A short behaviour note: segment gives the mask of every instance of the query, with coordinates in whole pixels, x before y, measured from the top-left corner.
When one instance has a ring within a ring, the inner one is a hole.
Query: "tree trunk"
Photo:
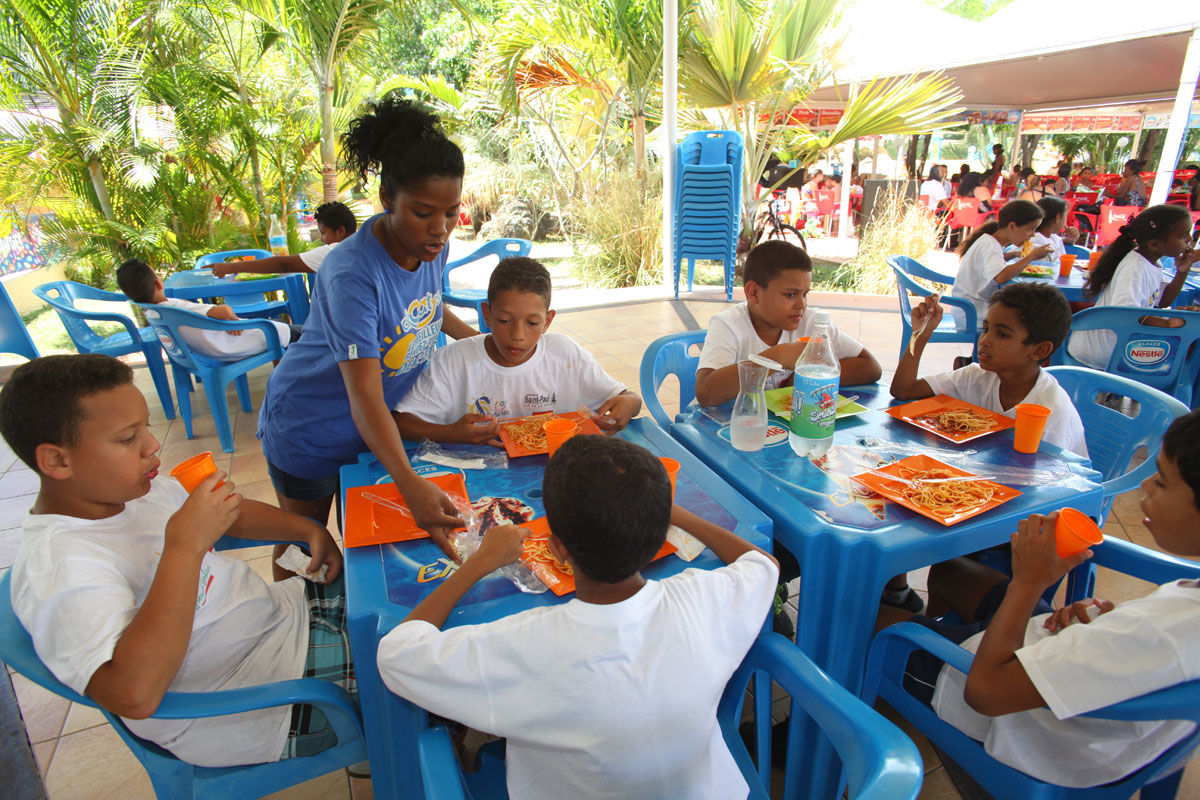
[[[1158,164],[1152,162],[1152,158],[1159,143],[1163,130],[1161,129],[1151,129],[1144,132],[1136,158],[1146,164],[1151,164],[1152,168],[1156,168]]]
[[[115,218],[106,184],[102,166],[98,159],[92,159],[87,163],[87,168],[92,185],[95,192],[99,209],[107,221],[112,222]]]
[[[914,179],[917,175],[917,149],[920,135],[914,135],[910,136],[905,162],[909,177]]]
[[[265,222],[267,216],[265,211],[266,207],[266,202],[262,180],[259,154],[255,143],[251,142],[248,145],[252,174],[253,186],[256,200],[259,206],[258,213],[260,223]]]
[[[647,174],[646,165],[646,121],[645,114],[634,114],[633,123],[635,150],[636,173],[640,189],[644,197],[646,190],[646,178]]]
[[[334,88],[328,76],[320,85],[321,140],[320,149],[322,168],[323,202],[332,202],[337,200],[338,191],[337,182],[336,154],[333,127],[333,96]]]
[[[922,135],[920,163],[919,168],[916,172],[914,177],[919,180],[921,176],[926,175],[926,165],[928,158],[932,135],[931,133]]]
[[[1028,136],[1023,137],[1021,141],[1021,154],[1020,163],[1025,165],[1031,164],[1033,155],[1036,149],[1040,136],[1039,134],[1033,134]]]

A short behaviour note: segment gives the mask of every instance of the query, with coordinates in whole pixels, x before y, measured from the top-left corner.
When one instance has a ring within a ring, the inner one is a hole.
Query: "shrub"
[[[903,185],[893,183],[878,195],[872,220],[868,223],[859,240],[857,255],[843,265],[837,277],[838,281],[848,280],[856,293],[889,294],[895,291],[896,285],[894,276],[885,259],[892,255],[906,255],[919,260],[925,260],[927,255],[938,243],[942,227],[937,218],[905,195]]]
[[[647,181],[648,190],[643,194],[635,174],[627,172],[613,172],[607,181],[598,186],[588,199],[575,202],[568,215],[577,224],[592,247],[575,251],[579,254],[574,271],[587,285],[602,288],[614,288],[647,285],[660,282],[662,273],[662,212],[661,179],[651,174]]]

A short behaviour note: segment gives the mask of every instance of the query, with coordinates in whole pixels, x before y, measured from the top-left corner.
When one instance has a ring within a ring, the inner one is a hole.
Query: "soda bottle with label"
[[[289,255],[286,233],[277,215],[272,213],[268,237],[270,250],[273,256],[284,256]]]
[[[834,431],[840,375],[840,366],[832,350],[830,316],[828,311],[816,310],[814,326],[807,345],[795,363],[792,409],[788,438],[792,449],[799,456],[816,458],[824,455],[831,445]]]

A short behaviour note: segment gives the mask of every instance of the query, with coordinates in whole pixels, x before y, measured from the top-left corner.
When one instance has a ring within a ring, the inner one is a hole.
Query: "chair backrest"
[[[128,304],[129,299],[123,294],[99,289],[75,282],[66,280],[45,283],[33,288],[34,294],[54,308],[79,353],[89,353],[103,346],[107,337],[99,335],[87,324],[87,320],[119,322],[124,324],[134,343],[138,342],[135,324],[128,317],[114,312],[97,312],[80,310],[75,303],[80,300],[93,300]]]
[[[206,268],[218,263],[222,263],[236,258],[254,260],[271,257],[272,253],[268,250],[255,248],[217,252],[205,255],[196,259],[193,268],[198,269]]]
[[[1101,205],[1099,220],[1099,230],[1097,236],[1097,246],[1102,247],[1116,240],[1119,235],[1119,229],[1129,220],[1136,216],[1142,209],[1136,206]]]
[[[743,138],[739,132],[727,130],[696,131],[685,137],[678,147],[680,166],[693,165],[702,165],[706,166],[726,164],[740,166],[743,152]]]
[[[138,304],[157,336],[159,342],[173,362],[196,374],[220,366],[224,363],[200,353],[193,352],[179,330],[180,326],[204,330],[244,330],[254,328],[263,330],[267,346],[265,353],[270,355],[272,360],[282,359],[283,353],[276,328],[268,320],[243,320],[236,322],[213,319],[205,315],[188,310],[153,304]],[[260,358],[262,354],[255,354],[252,358]]]
[[[890,255],[886,260],[889,265],[904,272],[908,276],[945,285],[953,285],[954,277],[933,270],[925,266],[915,259],[904,255]]]
[[[1200,354],[1193,353],[1188,357],[1194,343],[1200,339],[1200,312],[1116,306],[1094,306],[1075,313],[1067,343],[1077,332],[1089,330],[1104,330],[1116,332],[1116,341],[1105,371],[1158,389],[1190,405],[1193,386],[1200,368]],[[1150,314],[1159,317],[1185,320],[1183,327],[1167,328],[1142,324],[1139,319]],[[1072,357],[1065,345],[1057,349],[1050,363],[1074,366],[1086,366]]]
[[[0,352],[18,354],[32,360],[40,356],[37,348],[6,290],[0,285]]]
[[[499,260],[509,257],[520,256],[527,256],[532,248],[532,242],[524,239],[504,238],[486,242],[464,257],[448,262],[443,272],[442,285],[443,292],[450,292],[449,276],[452,270],[470,264],[488,257],[494,256]]]
[[[700,354],[691,355],[692,346],[702,345],[706,335],[706,330],[697,330],[667,335],[656,340],[648,347],[643,356],[640,369],[640,385],[646,407],[659,425],[668,430],[673,421],[657,396],[658,390],[667,375],[675,375],[679,382],[679,406],[681,410],[695,399],[695,376]]]
[[[1084,247],[1072,244],[1064,244],[1064,252],[1067,254],[1071,254],[1086,260],[1090,257],[1091,251]]]
[[[981,224],[984,216],[980,209],[980,201],[973,197],[957,197],[953,206],[952,217],[954,224],[959,227],[975,227]]]
[[[827,215],[832,213],[836,207],[837,201],[837,191],[828,189],[821,189],[817,191],[817,205],[818,213],[822,215]]]

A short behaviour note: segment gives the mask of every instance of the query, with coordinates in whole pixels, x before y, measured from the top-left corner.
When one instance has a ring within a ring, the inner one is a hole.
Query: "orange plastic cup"
[[[1014,437],[1014,449],[1019,452],[1026,453],[1032,453],[1036,452],[1042,438],[1046,421],[1051,412],[1047,407],[1033,404],[1017,404],[1016,409],[1016,421]]]
[[[1090,253],[1088,264],[1088,269],[1093,270],[1103,254],[1102,251],[1097,250]]]
[[[548,453],[552,457],[560,446],[578,432],[578,425],[574,421],[561,418],[556,418],[543,423],[543,430],[546,436]]]
[[[1073,508],[1064,508],[1059,513],[1056,524],[1055,532],[1057,552],[1060,558],[1067,558],[1102,543],[1104,537],[1098,525],[1087,515]]]
[[[1059,277],[1068,277],[1071,273],[1074,263],[1076,259],[1076,255],[1072,254],[1065,254],[1060,257],[1059,273]]]
[[[212,452],[206,451],[183,461],[171,470],[170,475],[178,480],[189,493],[193,492],[200,483],[210,475],[217,471]],[[221,485],[223,481],[216,485]]]
[[[680,468],[680,464],[677,460],[667,457],[658,458],[665,468],[670,482],[672,501],[674,500],[677,482],[677,476]]]

